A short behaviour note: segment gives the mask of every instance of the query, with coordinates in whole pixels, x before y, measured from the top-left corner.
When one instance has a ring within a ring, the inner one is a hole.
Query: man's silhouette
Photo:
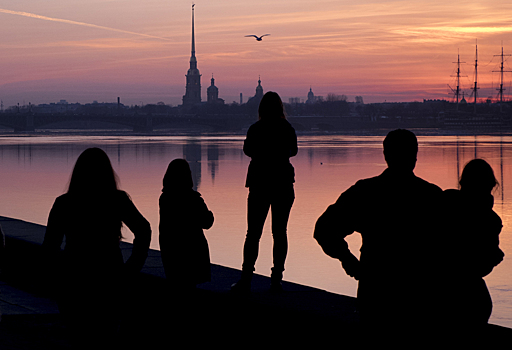
[[[374,331],[384,331],[383,335],[390,336],[403,332],[405,325],[410,329],[422,329],[429,324],[436,302],[433,291],[438,288],[434,280],[436,276],[434,245],[432,242],[436,239],[436,204],[442,192],[438,186],[427,182],[414,175],[413,171],[416,165],[418,146],[416,136],[408,130],[399,129],[389,132],[384,141],[384,155],[388,168],[379,176],[361,180],[341,194],[337,201],[322,214],[316,224],[314,236],[327,255],[340,260],[346,273],[359,281],[357,296],[361,319],[364,325]],[[360,260],[350,252],[345,237],[356,231],[362,235]]]

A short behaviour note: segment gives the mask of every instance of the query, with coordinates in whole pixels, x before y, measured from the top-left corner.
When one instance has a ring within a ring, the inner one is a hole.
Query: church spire
[[[194,18],[194,8],[195,4],[192,4],[192,34],[191,49],[190,68],[193,69],[197,69],[197,61],[195,55],[195,37]]]
[[[201,102],[201,90],[200,79],[201,75],[197,67],[197,61],[195,55],[195,33],[194,12],[194,8],[195,4],[192,4],[192,41],[191,48],[190,67],[187,73],[186,78],[186,91],[183,97],[183,105],[191,105],[196,104]]]
[[[192,36],[191,53],[191,57],[195,58],[195,41],[194,24],[194,8],[195,4],[192,4]]]

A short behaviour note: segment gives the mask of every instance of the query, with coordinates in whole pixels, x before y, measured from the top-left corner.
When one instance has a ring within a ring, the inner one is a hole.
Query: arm
[[[149,223],[142,215],[135,206],[132,201],[128,198],[127,194],[123,194],[127,197],[123,199],[123,218],[122,220],[134,235],[133,247],[131,256],[127,261],[125,265],[129,272],[139,272],[144,265],[148,252],[151,239],[151,228]]]
[[[297,138],[294,128],[290,126],[291,130],[290,137],[290,152],[289,157],[293,157],[297,155],[298,151]]]
[[[67,215],[62,212],[63,205],[61,205],[61,201],[58,197],[53,205],[48,218],[46,230],[44,238],[42,245],[43,251],[46,257],[54,256],[61,250],[61,246],[64,239],[64,234],[63,223],[62,221],[66,219]]]
[[[61,248],[63,240],[64,240],[66,223],[64,222],[69,216],[65,210],[67,207],[66,203],[62,203],[62,198],[57,198],[54,203],[50,211],[45,234],[41,249],[41,264],[39,267],[41,272],[39,276],[41,280],[39,281],[47,292],[52,294],[55,293],[60,283],[59,273],[61,262]]]
[[[320,217],[317,221],[315,226],[314,237],[322,248],[325,253],[331,257],[340,260],[344,269],[349,276],[359,279],[360,271],[360,265],[359,261],[350,251],[347,243],[344,238],[355,231],[353,222],[355,218],[350,209],[350,204],[353,204],[351,199],[354,187],[352,187],[341,195],[335,204],[331,205],[327,209]]]
[[[252,129],[253,131],[253,126],[250,126],[247,132],[246,138],[244,141],[243,150],[244,154],[248,156],[249,157],[253,157],[254,153],[253,139],[252,133],[253,135]]]
[[[5,258],[5,236],[3,232],[1,226],[0,229],[0,273],[1,273],[3,266],[4,268]]]
[[[207,229],[211,228],[214,222],[214,217],[213,213],[209,210],[206,204],[203,199],[199,197],[200,200],[199,207],[200,218],[201,228],[206,229]]]
[[[495,229],[493,233],[490,233],[489,241],[487,245],[488,248],[483,251],[481,257],[481,262],[478,271],[480,276],[484,277],[491,273],[494,267],[501,263],[505,255],[503,251],[499,247],[499,235],[502,229],[502,222],[500,218],[496,214],[496,223],[493,225]],[[486,246],[486,244],[483,245]]]

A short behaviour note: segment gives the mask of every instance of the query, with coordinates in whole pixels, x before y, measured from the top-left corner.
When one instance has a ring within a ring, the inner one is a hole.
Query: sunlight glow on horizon
[[[305,97],[311,85],[316,95],[345,94],[352,100],[355,95],[363,96],[365,102],[421,100],[425,98],[451,98],[448,87],[459,49],[469,79],[464,85],[470,86],[476,39],[479,47],[479,82],[481,97],[495,94],[497,59],[503,41],[505,54],[512,52],[512,10],[512,4],[501,4],[498,0],[445,2],[424,0],[402,1],[371,0],[356,4],[319,0],[315,2],[285,0],[279,4],[266,0],[258,4],[242,1],[227,0],[220,3],[198,1],[195,8],[196,56],[202,77],[202,92],[204,101],[210,75],[214,74],[220,97],[229,102],[238,100],[240,91],[247,97],[252,96],[260,74],[264,90],[276,90],[284,97]],[[95,92],[82,94],[78,102],[109,101],[120,95],[134,102],[147,86],[154,84],[154,102],[179,104],[185,88],[185,75],[189,65],[191,13],[189,3],[169,4],[162,0],[152,0],[143,7],[135,0],[88,4],[73,0],[48,0],[47,10],[31,0],[26,4],[11,5],[12,9],[0,9],[0,28],[5,34],[0,46],[4,50],[0,62],[0,97],[7,106],[25,100],[40,103],[66,99],[71,101],[80,95],[80,86],[98,86]],[[260,43],[243,35],[272,33]],[[63,30],[51,22],[69,25],[69,30]],[[39,87],[48,84],[43,95]],[[83,27],[99,29],[93,32]]]

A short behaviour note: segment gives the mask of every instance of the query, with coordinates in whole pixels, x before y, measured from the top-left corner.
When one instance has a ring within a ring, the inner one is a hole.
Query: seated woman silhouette
[[[241,279],[231,287],[233,291],[242,292],[250,291],[252,277],[259,250],[259,243],[266,218],[270,208],[272,215],[273,254],[273,265],[271,275],[271,291],[278,292],[282,290],[282,281],[288,247],[287,236],[287,225],[290,213],[294,200],[294,169],[289,159],[298,153],[296,132],[285,117],[282,101],[277,93],[270,91],[263,96],[258,109],[259,120],[250,127],[247,133],[243,148],[244,153],[251,158],[247,174],[245,186],[249,188],[249,192],[247,204],[247,233],[244,245],[242,272]]]
[[[190,168],[188,162],[183,159],[174,159],[169,165],[163,179],[163,187],[159,202],[160,212],[159,235],[160,249],[164,268],[167,279],[175,292],[189,292],[195,288],[197,284],[210,281],[211,274],[209,248],[203,229],[208,229],[213,225],[214,219],[213,213],[209,211],[199,192],[193,191],[193,182]]]
[[[66,318],[68,325],[81,332],[89,332],[93,335],[115,331],[123,295],[122,284],[124,277],[141,270],[147,257],[151,236],[150,224],[137,209],[126,192],[118,190],[118,180],[107,154],[99,148],[88,148],[79,156],[72,172],[67,192],[56,199],[50,212],[42,249],[50,260],[57,275],[59,304],[60,311]],[[128,260],[124,263],[119,244],[121,239],[121,228],[124,223],[135,235],[132,253]],[[59,256],[62,242],[66,241],[61,261]]]
[[[448,314],[445,318],[450,320],[451,324],[461,328],[466,332],[470,329],[479,329],[487,324],[492,310],[492,301],[487,287],[483,277],[489,274],[502,260],[504,255],[499,246],[499,237],[502,227],[502,222],[500,218],[493,210],[494,199],[491,192],[498,184],[492,168],[484,159],[473,159],[465,166],[459,182],[460,190],[451,189],[444,192],[446,220],[445,224],[448,261],[445,268],[446,281],[445,285]]]

